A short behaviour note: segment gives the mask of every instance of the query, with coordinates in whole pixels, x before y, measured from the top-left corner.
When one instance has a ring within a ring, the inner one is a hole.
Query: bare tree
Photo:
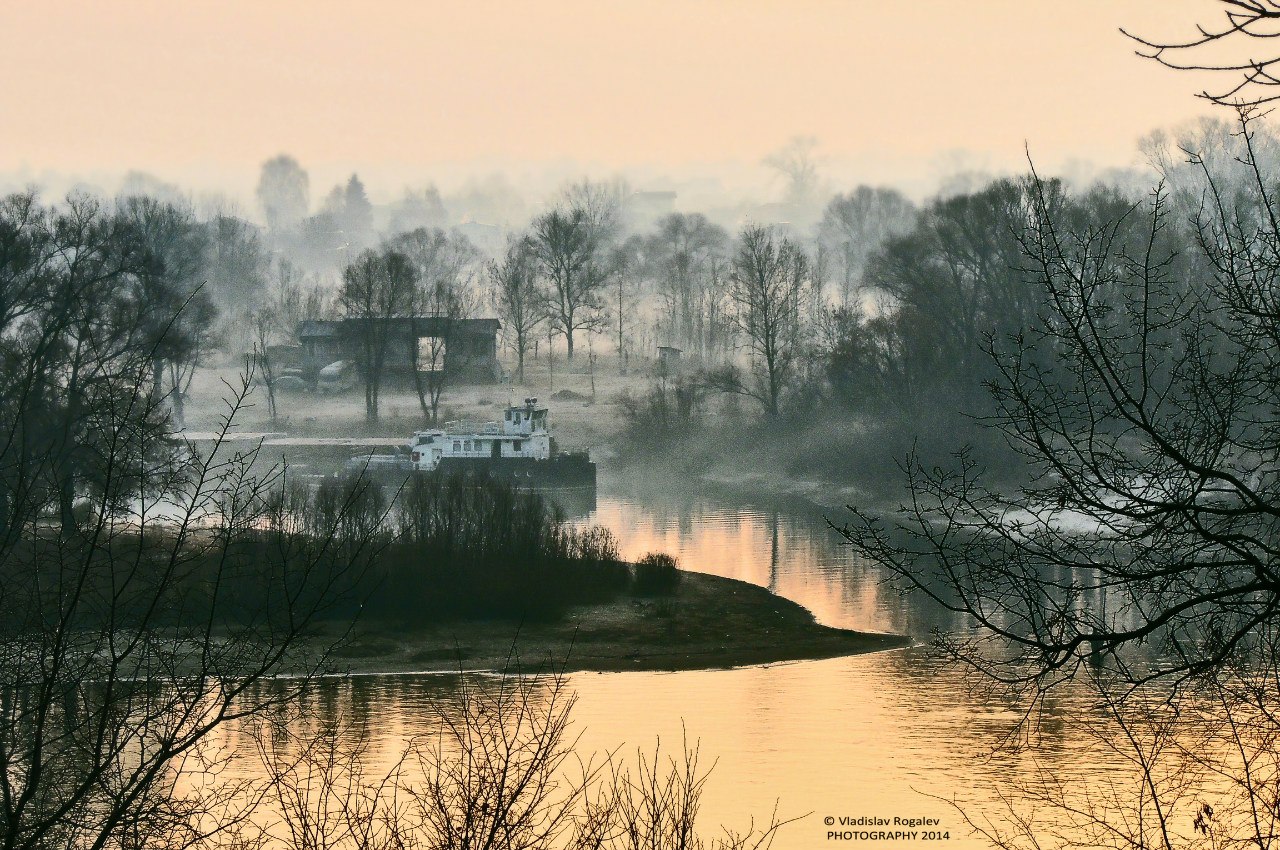
[[[153,351],[152,374],[152,394],[157,400],[167,398],[181,409],[182,377],[189,374],[208,346],[201,344],[208,339],[214,311],[203,276],[207,234],[195,221],[193,212],[186,206],[162,202],[146,196],[131,196],[119,202],[119,212],[141,241],[148,262],[136,277],[141,287],[140,296],[149,309],[140,316],[148,334]],[[163,389],[166,370],[171,380],[168,390]]]
[[[566,204],[539,217],[532,224],[532,236],[543,271],[550,284],[550,317],[553,328],[565,336],[567,359],[573,360],[575,332],[582,331],[592,333],[604,326],[607,305],[603,291],[615,271],[612,244],[620,227],[618,191],[602,184],[583,183],[570,188],[566,193]]]
[[[5,389],[0,398],[9,430],[0,446],[4,469],[0,524],[7,538],[21,529],[21,506],[30,500],[55,503],[64,536],[76,537],[75,499],[87,489],[109,488],[100,473],[96,417],[124,360],[138,376],[154,375],[157,344],[163,339],[163,307],[147,299],[142,277],[154,268],[141,234],[126,217],[105,212],[98,201],[77,194],[58,209],[34,209],[29,195],[5,204],[10,247],[5,269],[6,324],[0,331],[0,361]],[[162,415],[138,416],[135,427],[149,431],[162,425]]]
[[[227,214],[218,214],[203,224],[206,231],[202,276],[213,300],[222,309],[240,307],[262,300],[267,286],[267,277],[270,258],[262,243],[258,228],[246,221]]]
[[[916,212],[914,205],[897,190],[859,186],[852,192],[834,197],[828,204],[819,227],[819,241],[830,253],[838,286],[837,304],[848,309],[861,280],[868,257],[889,238],[909,231],[915,220]]]
[[[682,346],[706,357],[716,336],[715,327],[717,295],[724,282],[717,279],[727,252],[729,238],[723,229],[713,224],[700,214],[671,214],[658,223],[657,230],[645,239],[644,249],[646,273],[655,282],[662,307],[660,314],[666,321],[661,329],[668,344]]]
[[[572,359],[575,332],[583,330],[590,331],[599,326],[604,304],[599,292],[605,280],[598,275],[598,267],[594,264],[595,245],[585,213],[579,209],[566,212],[555,209],[534,221],[533,230],[540,261],[551,285],[550,312],[553,327],[565,336],[568,358]]]
[[[702,319],[702,342],[700,346],[704,357],[713,360],[726,357],[734,341],[735,328],[731,293],[731,262],[726,258],[714,254],[708,261],[705,272],[706,283],[702,291],[703,305],[699,312]]]
[[[273,308],[265,307],[244,312],[241,317],[250,331],[252,342],[252,352],[250,358],[250,368],[253,375],[258,378],[266,393],[270,419],[273,427],[277,424],[276,376],[276,364],[271,353],[272,342],[279,321]]]
[[[523,384],[525,359],[540,325],[547,320],[547,299],[539,284],[539,269],[535,245],[528,236],[509,239],[506,251],[501,260],[493,260],[486,266],[491,288],[491,298],[507,336],[516,352],[518,380]]]
[[[778,238],[770,229],[752,225],[744,228],[739,237],[731,274],[730,296],[735,306],[734,320],[749,348],[751,359],[750,374],[744,377],[729,369],[719,376],[718,383],[721,389],[749,396],[757,400],[768,414],[776,416],[780,411],[780,400],[795,369],[801,353],[805,305],[810,289],[808,260],[801,249],[787,237]]]
[[[504,676],[494,683],[460,675],[455,692],[429,705],[432,734],[414,742],[382,770],[369,768],[369,727],[355,720],[300,739],[294,729],[307,726],[293,713],[288,724],[276,721],[273,735],[256,735],[280,805],[280,829],[269,837],[320,850],[349,846],[370,850],[423,846],[476,850],[499,847],[520,850],[562,847],[571,850],[642,850],[659,847],[678,850],[764,850],[787,822],[776,818],[707,840],[698,830],[697,816],[710,771],[700,768],[697,746],[685,743],[679,756],[667,756],[657,744],[650,755],[638,752],[632,764],[613,753],[585,758],[577,754],[569,722],[575,698],[561,675],[547,674],[526,677]]]
[[[1280,56],[1254,57],[1253,50],[1280,35],[1280,6],[1270,0],[1216,0],[1223,16],[1216,25],[1197,24],[1195,36],[1183,39],[1163,39],[1149,38],[1121,30],[1139,45],[1138,54],[1175,70],[1199,72],[1230,81],[1215,89],[1203,89],[1198,96],[1213,103],[1235,107],[1256,107],[1280,100],[1280,76],[1276,75]]]
[[[626,198],[632,193],[624,180],[616,179],[611,181],[598,181],[584,180],[568,185],[561,194],[560,207],[581,210],[586,218],[595,240],[602,249],[606,249],[620,238],[623,228],[623,206]]]
[[[243,310],[263,303],[268,297],[268,280],[271,258],[262,241],[258,227],[227,213],[219,213],[201,224],[205,232],[205,251],[198,277],[203,283],[202,290],[223,319],[216,331],[227,351],[238,354],[248,349],[252,341],[238,320]]]
[[[614,249],[611,263],[613,267],[613,296],[611,300],[613,315],[611,329],[614,333],[614,345],[620,371],[625,375],[632,351],[634,330],[640,320],[639,311],[643,296],[642,288],[644,255],[642,236],[631,236]]]
[[[953,403],[976,399],[985,404],[982,382],[992,377],[992,367],[982,348],[988,337],[1004,338],[1029,324],[1043,308],[1044,295],[1026,273],[1024,256],[1017,235],[1034,217],[1028,186],[1020,180],[1000,179],[975,192],[938,199],[921,212],[911,230],[889,239],[868,259],[863,280],[868,288],[891,297],[902,371],[923,396],[905,401],[931,403],[937,396]],[[1130,208],[1129,199],[1106,192],[1081,199],[1071,210],[1082,214],[1092,205],[1103,218]],[[1054,216],[1066,216],[1066,192],[1059,181],[1045,180],[1039,190],[1044,204]]]
[[[785,145],[764,158],[763,164],[775,170],[787,181],[785,198],[789,204],[804,205],[811,201],[818,187],[817,165],[814,155],[814,151],[818,143],[816,138],[811,136],[796,136]]]
[[[182,335],[180,346],[174,346],[166,364],[171,390],[168,396],[175,424],[180,428],[185,427],[186,400],[198,368],[209,354],[220,345],[225,345],[225,340],[219,334],[218,312],[209,299],[200,297],[202,290],[198,290],[183,304],[171,327]]]
[[[34,190],[10,195],[0,199],[0,327],[9,328],[21,319],[38,311],[47,270],[62,249],[49,226],[48,212],[40,203]]]
[[[450,370],[457,371],[466,367],[466,353],[460,350],[462,322],[474,313],[473,279],[480,260],[480,253],[463,235],[420,229],[398,236],[392,243],[412,262],[416,280],[408,317],[409,334],[412,339],[410,355],[415,390],[424,414],[429,414],[433,424],[437,422],[441,397],[452,376]]]
[[[413,264],[404,254],[389,247],[379,250],[365,250],[345,270],[339,301],[354,325],[361,354],[361,367],[365,388],[365,406],[366,420],[371,423],[378,421],[380,391],[394,332],[393,319],[410,315],[414,306],[417,277]]]
[[[294,264],[286,258],[277,257],[271,265],[270,279],[267,288],[267,307],[274,321],[274,331],[286,342],[297,342],[296,336],[299,323],[305,318],[320,318],[318,310],[314,316],[307,313],[306,300],[309,293],[305,292],[303,286],[303,276]]]

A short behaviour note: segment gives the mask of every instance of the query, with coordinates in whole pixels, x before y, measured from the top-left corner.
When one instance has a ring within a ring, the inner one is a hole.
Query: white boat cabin
[[[416,431],[407,447],[413,468],[422,471],[433,471],[443,458],[509,459],[522,458],[546,460],[551,458],[551,439],[548,428],[548,408],[538,408],[536,398],[526,398],[521,406],[512,405],[506,408],[503,420],[481,423],[464,421],[446,423],[444,430]]]

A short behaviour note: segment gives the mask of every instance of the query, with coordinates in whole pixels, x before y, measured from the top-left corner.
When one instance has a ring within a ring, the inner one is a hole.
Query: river
[[[987,847],[989,841],[971,835],[952,799],[977,818],[1000,817],[999,794],[1045,770],[1079,789],[1127,779],[1118,756],[1099,757],[1079,722],[1094,712],[1084,689],[1065,689],[1046,702],[1037,722],[1037,747],[1015,751],[1000,746],[1020,718],[1018,705],[976,688],[958,671],[938,661],[924,645],[934,628],[951,631],[964,626],[924,600],[897,592],[876,568],[856,559],[827,522],[842,522],[842,512],[788,499],[748,498],[715,488],[694,486],[638,487],[604,474],[593,510],[575,521],[605,525],[618,537],[623,555],[632,559],[652,550],[674,554],[682,567],[755,582],[808,607],[822,623],[849,628],[910,634],[922,643],[908,649],[830,660],[679,673],[580,673],[568,677],[578,700],[573,713],[579,752],[651,750],[659,739],[667,752],[678,752],[682,737],[699,744],[703,766],[716,765],[706,788],[700,824],[712,832],[719,823],[741,829],[776,812],[780,818],[808,815],[782,829],[775,848],[819,848],[841,843],[827,833],[869,829],[843,826],[841,818],[934,818],[946,839],[884,842],[899,846]],[[375,714],[373,750],[391,755],[424,727],[432,701],[449,692],[449,680],[438,676],[378,676],[335,685],[325,699],[335,712],[364,707]]]
[[[613,530],[627,558],[661,550],[676,555],[683,567],[754,582],[806,606],[825,624],[862,630],[907,633],[921,642],[914,648],[831,660],[729,670],[666,674],[632,673],[573,676],[585,746],[604,747],[623,741],[641,745],[657,736],[677,741],[682,727],[719,761],[706,793],[706,820],[740,825],[753,814],[769,813],[776,801],[782,816],[814,813],[782,832],[778,847],[831,847],[826,834],[843,817],[934,817],[949,834],[948,846],[990,846],[986,840],[973,838],[950,799],[978,817],[999,816],[998,793],[1046,768],[1065,780],[1095,781],[1117,770],[1118,762],[1099,762],[1090,739],[1073,728],[1074,719],[1091,713],[1091,700],[1083,689],[1061,693],[1047,704],[1037,723],[1037,747],[1032,751],[1001,747],[1021,716],[1018,706],[976,687],[925,647],[934,628],[951,632],[964,624],[919,596],[901,594],[875,566],[859,561],[830,526],[843,523],[846,511],[786,499],[746,498],[715,488],[633,488],[605,479],[591,520]]]

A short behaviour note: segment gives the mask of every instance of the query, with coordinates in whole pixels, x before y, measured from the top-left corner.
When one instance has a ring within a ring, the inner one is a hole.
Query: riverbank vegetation
[[[570,670],[695,669],[846,655],[907,645],[905,636],[865,634],[818,625],[809,611],[762,588],[726,578],[682,572],[672,556],[652,552],[631,565],[620,560],[613,537],[602,528],[573,526],[543,497],[488,477],[423,475],[387,489],[361,476],[326,480],[316,489],[297,493],[287,509],[290,523],[309,536],[322,534],[333,539],[336,564],[346,564],[348,546],[374,551],[357,587],[318,626],[313,638],[320,644],[332,642],[343,667],[356,673],[502,669],[513,645],[533,667],[551,663]],[[277,547],[274,529],[255,541],[256,546]],[[250,585],[240,592],[259,593]]]
[[[317,486],[294,487],[284,507],[298,530],[314,535],[333,529],[339,542],[368,541],[378,552],[347,615],[360,614],[406,628],[421,628],[440,621],[471,619],[553,620],[574,606],[611,600],[630,589],[632,569],[620,559],[613,536],[598,526],[580,528],[567,522],[561,512],[541,494],[520,490],[505,481],[482,476],[447,476],[421,474],[388,486],[361,475],[326,479]]]
[[[1276,142],[1246,96],[1267,100],[1271,61],[1209,66],[1241,78],[1226,100],[1239,112],[1235,131],[1215,149],[1185,148],[1186,160],[1140,205],[1120,205],[1105,218],[1082,214],[1051,182],[1034,175],[1026,182],[1014,237],[1019,274],[1036,308],[1002,336],[989,337],[980,365],[991,397],[985,422],[1028,473],[1011,489],[964,453],[945,466],[910,457],[903,463],[909,496],[896,514],[857,509],[842,534],[856,551],[975,626],[974,630],[936,638],[940,650],[1027,700],[1026,733],[1035,740],[1034,711],[1070,680],[1088,682],[1103,720],[1090,728],[1100,750],[1123,753],[1132,766],[1131,784],[1075,789],[1056,778],[1021,782],[1003,822],[987,813],[968,821],[997,847],[1041,847],[1046,836],[1034,821],[1047,805],[1065,825],[1052,831],[1060,846],[1196,847],[1269,846],[1277,828],[1280,581],[1277,570],[1280,467],[1275,416],[1280,335],[1280,214],[1275,199]],[[1201,28],[1193,43],[1153,48],[1174,66],[1187,49],[1249,42],[1278,17],[1266,4],[1233,4],[1228,26]]]

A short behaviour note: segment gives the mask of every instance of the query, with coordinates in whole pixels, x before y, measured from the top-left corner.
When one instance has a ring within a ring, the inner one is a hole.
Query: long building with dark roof
[[[456,383],[494,383],[501,378],[502,371],[497,356],[497,335],[501,325],[497,318],[451,319],[435,316],[376,318],[350,317],[334,320],[308,320],[298,323],[298,338],[301,344],[301,366],[307,379],[314,380],[321,369],[335,362],[345,360],[353,362],[363,378],[367,378],[369,366],[365,363],[364,342],[368,322],[381,324],[379,338],[385,333],[386,347],[381,376],[392,383],[412,379],[413,370],[430,371],[433,365],[430,350],[440,351],[439,342],[443,342],[442,366],[450,381]]]

